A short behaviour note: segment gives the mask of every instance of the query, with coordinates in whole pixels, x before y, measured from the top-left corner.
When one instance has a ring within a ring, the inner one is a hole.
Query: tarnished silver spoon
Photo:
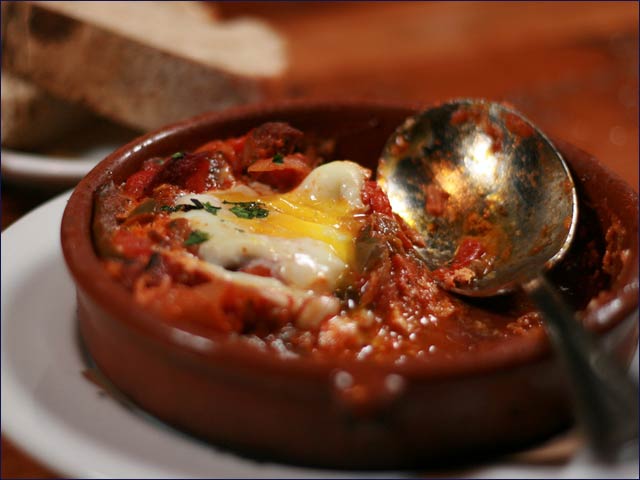
[[[519,113],[501,104],[479,100],[459,100],[434,107],[406,120],[389,139],[383,151],[377,173],[377,181],[388,196],[393,210],[422,235],[426,244],[420,253],[443,287],[462,295],[480,297],[502,294],[521,288],[525,290],[543,315],[547,331],[568,372],[573,389],[578,418],[594,452],[604,459],[611,460],[638,437],[638,388],[621,367],[600,348],[546,279],[544,273],[564,257],[573,239],[578,219],[577,195],[570,172],[562,157],[545,135]]]

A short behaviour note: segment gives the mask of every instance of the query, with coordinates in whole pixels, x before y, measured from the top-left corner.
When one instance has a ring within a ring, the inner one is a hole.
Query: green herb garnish
[[[160,205],[160,210],[165,212],[172,213],[173,213],[179,210],[180,205],[176,206],[162,205],[161,207]]]
[[[183,244],[186,246],[194,245],[202,243],[209,239],[209,235],[205,232],[198,230],[193,230]]]
[[[184,158],[185,154],[184,152],[176,152],[170,157],[173,159],[180,159]]]
[[[205,211],[206,211],[211,214],[216,215],[217,215],[218,210],[222,209],[220,208],[222,207],[217,207],[208,202],[204,202],[203,206]]]
[[[174,206],[164,205],[160,207],[160,210],[171,213],[178,212],[178,211],[187,212],[193,210],[201,210],[203,209],[209,213],[217,216],[217,211],[221,209],[221,207],[217,207],[208,202],[201,203],[197,198],[193,198],[189,200],[193,203],[191,204],[181,204]]]
[[[273,156],[272,161],[273,163],[278,164],[283,164],[284,162],[284,158],[282,154],[278,153],[277,153]]]
[[[160,210],[166,212],[171,213],[180,212],[178,211],[185,212],[189,212],[187,211],[198,209],[196,206],[187,204],[181,204],[173,206],[165,205],[164,205],[160,207]]]
[[[246,219],[263,218],[267,217],[269,213],[264,204],[260,202],[235,202],[223,201],[224,205],[225,204],[235,205],[229,210],[234,213],[237,217]]]

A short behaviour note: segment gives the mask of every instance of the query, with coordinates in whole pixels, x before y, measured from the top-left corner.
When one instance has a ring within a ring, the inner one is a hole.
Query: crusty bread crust
[[[1,72],[1,142],[4,147],[27,150],[39,148],[54,140],[65,133],[72,130],[93,117],[90,112],[82,108],[51,96],[31,83],[14,76],[7,72]]]
[[[36,3],[28,2],[3,2],[3,67],[24,77],[56,96],[83,105],[100,114],[134,128],[149,130],[204,111],[223,109],[233,105],[257,101],[277,89],[282,67],[274,69],[275,74],[253,76],[239,73],[245,66],[232,72],[227,63],[215,60],[205,63],[141,41],[114,30],[69,13],[69,2],[60,2],[66,7],[57,9],[57,2]],[[273,62],[283,65],[283,53],[274,47],[281,40],[274,34],[273,44],[264,49],[264,54],[273,56]],[[216,34],[223,39],[226,35],[224,31]],[[207,45],[203,48],[216,48],[216,45]],[[226,42],[225,48],[234,48]]]

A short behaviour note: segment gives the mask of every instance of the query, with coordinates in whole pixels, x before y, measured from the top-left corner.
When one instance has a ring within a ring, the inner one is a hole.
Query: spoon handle
[[[541,275],[526,284],[524,288],[543,315],[547,331],[569,375],[578,416],[593,452],[605,461],[614,461],[630,445],[638,439],[638,386],[615,360],[597,344],[594,338],[580,323],[545,277]]]

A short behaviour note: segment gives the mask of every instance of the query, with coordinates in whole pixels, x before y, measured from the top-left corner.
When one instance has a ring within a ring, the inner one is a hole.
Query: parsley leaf
[[[209,234],[206,233],[199,230],[193,230],[189,235],[189,237],[185,240],[184,245],[187,246],[199,244],[204,242],[209,239]]]
[[[240,218],[249,219],[260,218],[264,218],[268,216],[269,212],[265,207],[264,209],[264,204],[260,202],[235,202],[223,201],[224,205],[225,204],[235,205],[229,210],[233,213]]]
[[[216,215],[217,215],[218,210],[219,210],[223,207],[217,207],[213,205],[209,202],[205,202],[203,205],[204,210],[211,214]]]
[[[183,152],[176,152],[170,157],[173,159],[181,159],[185,157],[185,153]]]
[[[174,206],[164,205],[160,207],[161,211],[172,213],[180,211],[183,212],[187,212],[193,210],[201,210],[203,209],[209,213],[217,216],[217,211],[221,209],[221,207],[217,207],[207,202],[202,203],[202,202],[195,198],[189,199],[193,204],[181,204]]]
[[[284,158],[282,154],[278,153],[277,153],[273,156],[272,161],[273,163],[278,164],[283,164],[284,162]]]

